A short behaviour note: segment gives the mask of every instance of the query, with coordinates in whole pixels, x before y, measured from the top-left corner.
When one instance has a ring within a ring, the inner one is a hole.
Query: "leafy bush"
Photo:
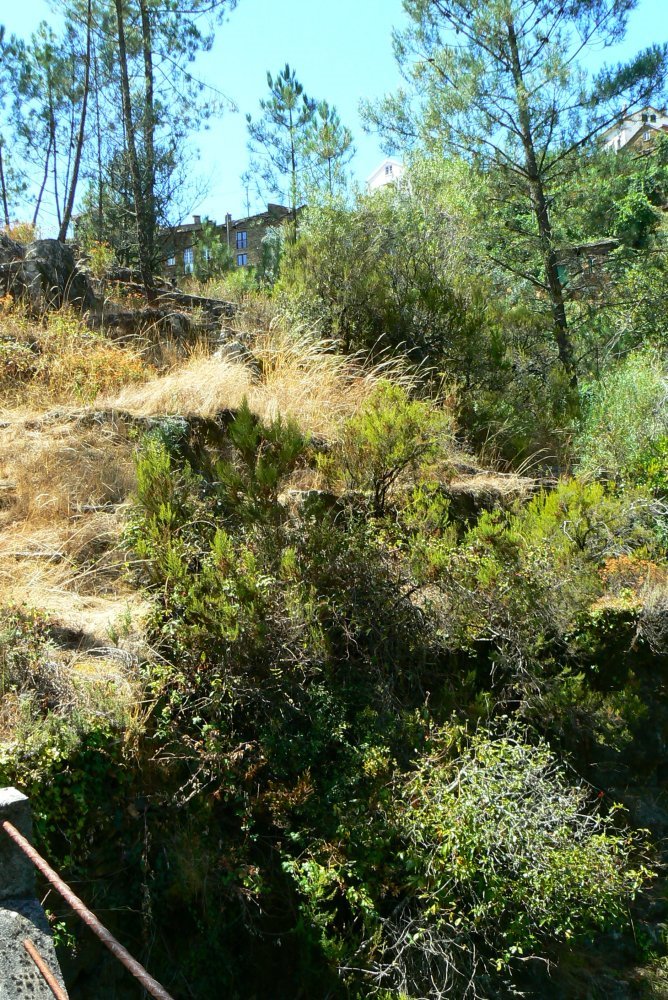
[[[599,382],[590,387],[584,418],[576,444],[576,454],[579,459],[579,469],[584,473],[622,479],[633,482],[643,478],[642,467],[650,458],[668,432],[668,381],[661,357],[651,349],[632,353]]]
[[[445,365],[452,376],[465,378],[477,371],[486,352],[484,303],[472,288],[458,288],[455,245],[457,240],[448,211],[435,201],[427,205],[405,189],[389,189],[369,195],[360,195],[352,209],[335,201],[310,208],[300,220],[300,240],[286,248],[276,291],[289,320],[308,324],[326,338],[338,341],[344,350],[383,351],[400,348],[414,359]]]
[[[221,889],[258,902],[252,934],[278,933],[293,946],[301,983],[316,984],[337,968],[352,995],[499,995],[527,955],[550,956],[559,942],[581,941],[604,927],[625,925],[628,905],[649,874],[642,860],[645,842],[598,814],[585,789],[571,782],[546,744],[512,728],[467,738],[449,719],[453,710],[480,718],[511,704],[557,738],[627,746],[644,709],[636,694],[600,681],[588,664],[611,657],[607,617],[594,606],[659,553],[652,494],[570,479],[508,511],[487,511],[472,525],[453,524],[446,486],[427,480],[449,439],[452,424],[442,413],[385,384],[347,425],[341,443],[326,456],[332,475],[342,474],[346,488],[372,493],[376,517],[368,519],[356,496],[290,495],[291,478],[312,461],[311,447],[293,424],[261,422],[244,406],[235,418],[192,434],[184,420],[165,421],[143,444],[138,461],[138,492],[129,535],[154,601],[150,635],[161,656],[150,670],[157,751],[176,799],[211,809],[211,829],[225,829],[225,868],[220,868],[215,837],[198,832],[201,854],[189,867],[183,890],[211,935],[227,933],[208,917]],[[388,493],[404,475],[406,487],[389,508]]]
[[[103,280],[110,271],[116,262],[114,249],[108,244],[102,241],[96,240],[92,240],[84,244],[82,248],[87,256],[89,269],[94,277],[99,280]]]
[[[467,741],[450,726],[430,733],[428,747],[408,772],[396,773],[370,809],[353,803],[341,810],[336,850],[286,863],[304,898],[305,918],[313,922],[353,981],[360,966],[366,969],[367,995],[448,996],[475,996],[484,982],[490,995],[497,995],[502,977],[517,959],[551,950],[558,941],[573,941],[610,926],[622,927],[628,920],[628,905],[651,874],[643,862],[645,839],[614,827],[614,809],[607,819],[597,813],[587,789],[571,783],[546,744],[531,745],[515,731],[496,736],[483,730]],[[349,912],[347,924],[354,941],[346,943],[338,934],[341,907]]]
[[[404,473],[410,473],[414,480],[423,477],[430,465],[441,458],[441,473],[447,468],[448,445],[453,442],[453,424],[451,415],[433,402],[410,400],[405,389],[397,384],[381,383],[344,427],[341,441],[337,444],[329,461],[320,464],[322,468],[332,470],[332,458],[336,469],[342,473],[347,489],[371,493],[374,513],[378,518],[383,516],[390,491]]]

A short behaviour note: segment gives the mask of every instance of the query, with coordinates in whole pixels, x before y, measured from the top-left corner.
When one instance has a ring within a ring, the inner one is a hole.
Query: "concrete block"
[[[33,864],[0,827],[0,900],[35,897],[35,870]],[[30,806],[28,798],[16,789],[11,787],[0,789],[0,821],[8,820],[32,843],[32,822]]]

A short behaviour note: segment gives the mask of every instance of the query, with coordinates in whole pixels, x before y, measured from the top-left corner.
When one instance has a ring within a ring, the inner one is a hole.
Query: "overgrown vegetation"
[[[47,74],[64,102],[40,157],[54,171],[68,124],[72,154],[93,120],[84,100],[123,91],[124,149],[97,131],[97,168],[79,220],[83,259],[107,304],[92,323],[68,308],[39,313],[8,297],[0,303],[0,778],[32,796],[38,845],[175,997],[396,999],[663,997],[668,966],[665,889],[668,612],[668,370],[665,315],[668,142],[660,134],[615,154],[600,147],[599,129],[659,94],[668,54],[661,45],[592,80],[578,75],[568,53],[578,31],[620,38],[631,2],[405,3],[410,29],[395,40],[410,91],[365,112],[390,142],[407,143],[405,180],[372,193],[347,192],[345,174],[352,138],[330,105],[308,99],[290,66],[274,78],[251,132],[271,183],[290,192],[291,218],[266,238],[261,267],[238,269],[206,220],[182,291],[233,301],[235,311],[165,315],[144,305],[138,283],[119,289],[119,263],[139,267],[145,294],[155,295],[160,218],[168,216],[180,131],[153,92],[150,44],[180,67],[205,40],[192,15],[231,10],[234,2],[190,3],[170,15],[140,1],[110,6],[91,0],[50,72],[44,58],[54,43],[42,28],[27,48],[1,39],[27,103],[45,109],[38,83]],[[72,997],[97,997],[106,966],[63,911],[53,913]],[[99,67],[89,52],[93,20],[105,10]],[[18,196],[22,171],[6,168],[3,199]],[[36,235],[30,223],[5,229],[22,242]],[[104,325],[113,298],[122,323]]]

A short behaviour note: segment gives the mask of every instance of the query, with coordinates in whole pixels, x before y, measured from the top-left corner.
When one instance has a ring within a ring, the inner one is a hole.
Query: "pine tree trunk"
[[[57,158],[58,158],[57,141],[56,125],[51,85],[49,81],[49,115],[50,145],[53,156],[53,186],[54,196],[57,218],[59,226],[61,225],[61,214],[58,187]]]
[[[551,307],[556,342],[560,361],[570,378],[572,387],[577,387],[577,375],[564,301],[563,288],[558,272],[551,222],[543,183],[537,163],[527,95],[522,72],[516,32],[513,19],[506,20],[512,71],[517,103],[519,123],[525,159],[525,167],[534,214],[537,224],[545,275]]]
[[[142,47],[144,66],[145,102],[144,115],[144,152],[146,164],[146,175],[144,196],[147,251],[152,267],[155,261],[156,210],[155,199],[156,166],[155,159],[155,116],[152,32],[149,12],[146,0],[139,0],[142,31]]]
[[[4,167],[2,153],[2,144],[0,141],[0,191],[2,199],[2,203],[4,216],[4,222],[6,227],[10,227],[10,222],[8,205],[7,192],[4,171]]]
[[[289,114],[290,156],[291,154],[291,199],[292,229],[291,239],[296,243],[297,231],[297,174],[296,155],[294,127],[292,109],[290,109]]]
[[[150,250],[150,239],[147,239],[147,227],[146,210],[141,173],[137,152],[135,131],[132,113],[123,5],[123,0],[115,0],[115,6],[117,22],[118,51],[121,82],[122,109],[130,168],[138,243],[138,258],[139,268],[148,301],[154,301],[155,291]]]
[[[97,229],[96,236],[99,241],[103,240],[104,228],[103,180],[102,145],[102,136],[100,110],[100,87],[97,49],[93,44],[93,67],[95,80],[94,84],[96,131],[97,198]]]
[[[48,178],[48,174],[52,143],[50,138],[48,147],[47,148],[44,173],[41,185],[39,190],[32,222],[33,227],[36,226],[41,203]]]
[[[87,13],[87,35],[83,94],[81,114],[74,161],[67,199],[58,237],[60,241],[65,241],[73,209],[84,142],[88,99],[90,84],[91,48],[92,34],[92,0],[88,0]]]

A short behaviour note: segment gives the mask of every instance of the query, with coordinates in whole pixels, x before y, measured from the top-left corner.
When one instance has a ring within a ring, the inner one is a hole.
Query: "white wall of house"
[[[368,176],[366,183],[368,192],[370,193],[389,184],[394,183],[401,179],[405,171],[405,167],[397,158],[388,157]]]
[[[668,129],[668,116],[664,110],[649,106],[626,116],[622,120],[603,132],[601,137],[604,148],[613,151],[622,150],[643,126],[648,133]]]

